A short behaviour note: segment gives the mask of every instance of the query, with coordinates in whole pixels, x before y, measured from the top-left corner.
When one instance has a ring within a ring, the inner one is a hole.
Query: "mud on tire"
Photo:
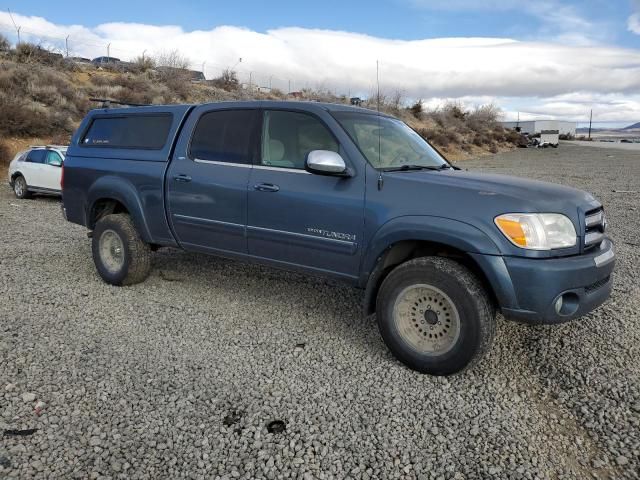
[[[410,368],[420,372],[436,375],[446,375],[462,371],[475,363],[488,351],[495,333],[495,309],[488,294],[476,276],[467,268],[451,259],[439,257],[420,257],[397,266],[383,281],[377,297],[377,318],[379,329],[384,341],[395,357]]]
[[[144,281],[149,274],[151,266],[151,249],[140,237],[131,218],[127,213],[105,215],[96,224],[92,238],[92,252],[94,263],[99,274],[104,281],[110,284],[119,286],[130,285]]]

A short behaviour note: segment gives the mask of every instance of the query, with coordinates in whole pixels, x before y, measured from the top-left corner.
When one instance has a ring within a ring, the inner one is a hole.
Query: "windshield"
[[[404,123],[392,118],[371,114],[352,112],[333,112],[333,115],[354,141],[372,166],[377,169],[395,169],[401,167],[418,167],[435,168],[449,165],[438,152],[418,134]]]

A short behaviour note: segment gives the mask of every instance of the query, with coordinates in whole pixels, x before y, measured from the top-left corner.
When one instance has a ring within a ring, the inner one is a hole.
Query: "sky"
[[[210,79],[228,67],[238,71],[241,81],[287,90],[319,88],[354,96],[370,96],[376,87],[376,61],[379,65],[380,89],[389,97],[399,92],[407,102],[422,99],[428,107],[436,107],[447,101],[459,101],[469,107],[493,102],[503,110],[505,120],[516,119],[555,118],[586,122],[592,108],[596,124],[624,125],[640,121],[640,0],[540,0],[525,2],[518,0],[365,0],[309,2],[293,1],[185,1],[180,2],[113,0],[103,2],[23,0],[0,4],[0,32],[15,43],[17,36],[13,21],[20,30],[22,40],[37,42],[66,54],[66,36],[70,55],[92,57],[109,54],[127,60],[143,54],[153,56],[176,49],[190,60],[193,69],[203,70]]]

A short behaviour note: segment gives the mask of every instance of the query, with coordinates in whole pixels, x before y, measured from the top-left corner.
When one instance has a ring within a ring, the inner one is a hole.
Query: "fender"
[[[467,223],[443,217],[442,216],[403,216],[392,219],[381,226],[374,234],[369,242],[369,246],[363,259],[362,270],[363,276],[367,277],[374,267],[377,260],[388,247],[403,240],[419,240],[440,243],[457,249],[467,253],[475,253],[491,255],[501,255],[502,253],[490,237],[476,227]]]
[[[148,243],[154,243],[145,217],[142,203],[134,185],[126,179],[122,177],[111,175],[107,175],[100,178],[92,184],[87,193],[85,209],[85,224],[89,229],[93,229],[94,225],[90,223],[91,213],[97,201],[103,199],[113,199],[123,204],[130,214],[137,229],[143,240]]]
[[[476,262],[492,285],[495,293],[501,303],[512,304],[515,297],[508,275],[504,278],[506,267],[495,272],[496,266],[504,265],[501,252],[496,244],[483,232],[474,226],[460,221],[443,217],[429,216],[404,216],[394,218],[381,226],[371,239],[366,253],[363,257],[362,272],[360,279],[360,285],[365,288],[364,303],[364,312],[366,316],[372,313],[378,284],[383,274],[382,264],[389,247],[403,241],[423,241],[437,243],[448,246],[469,254]],[[494,258],[495,262],[485,261]]]

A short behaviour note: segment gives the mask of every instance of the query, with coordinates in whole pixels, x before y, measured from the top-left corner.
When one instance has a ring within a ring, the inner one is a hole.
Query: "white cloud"
[[[408,0],[414,7],[422,9],[461,12],[516,12],[517,16],[525,15],[529,18],[523,23],[527,28],[523,35],[532,36],[530,30],[535,32],[534,37],[551,38],[556,38],[563,43],[582,45],[589,45],[605,37],[605,32],[591,21],[585,18],[577,8],[561,0],[538,0],[529,2],[517,0]],[[540,25],[537,25],[529,19],[536,19]]]
[[[634,13],[629,17],[628,22],[628,30],[632,32],[632,33],[639,34],[640,36],[640,13]]]
[[[243,81],[247,81],[250,73],[254,82],[287,90],[290,80],[292,89],[324,87],[338,92],[366,95],[374,89],[376,60],[380,61],[381,88],[388,93],[400,89],[407,97],[443,99],[464,97],[474,103],[490,99],[510,110],[528,108],[533,115],[542,110],[549,116],[585,116],[594,101],[607,110],[607,118],[627,116],[622,120],[640,118],[640,51],[610,46],[596,45],[588,48],[551,42],[518,41],[506,38],[447,38],[407,41],[380,38],[347,32],[296,28],[279,28],[262,33],[234,26],[220,26],[207,31],[185,31],[179,26],[160,26],[126,23],[109,23],[93,27],[56,25],[42,18],[14,15],[16,22],[22,26],[22,38],[62,47],[68,34],[71,54],[92,57],[105,54],[109,42],[111,55],[126,59],[134,58],[146,50],[148,55],[164,50],[177,49],[192,60],[194,69],[206,62],[207,77],[217,75],[224,68],[236,65],[240,56],[243,62],[237,66]],[[11,22],[7,14],[0,12],[0,26],[5,34],[11,34]],[[572,103],[567,95],[593,95]]]

